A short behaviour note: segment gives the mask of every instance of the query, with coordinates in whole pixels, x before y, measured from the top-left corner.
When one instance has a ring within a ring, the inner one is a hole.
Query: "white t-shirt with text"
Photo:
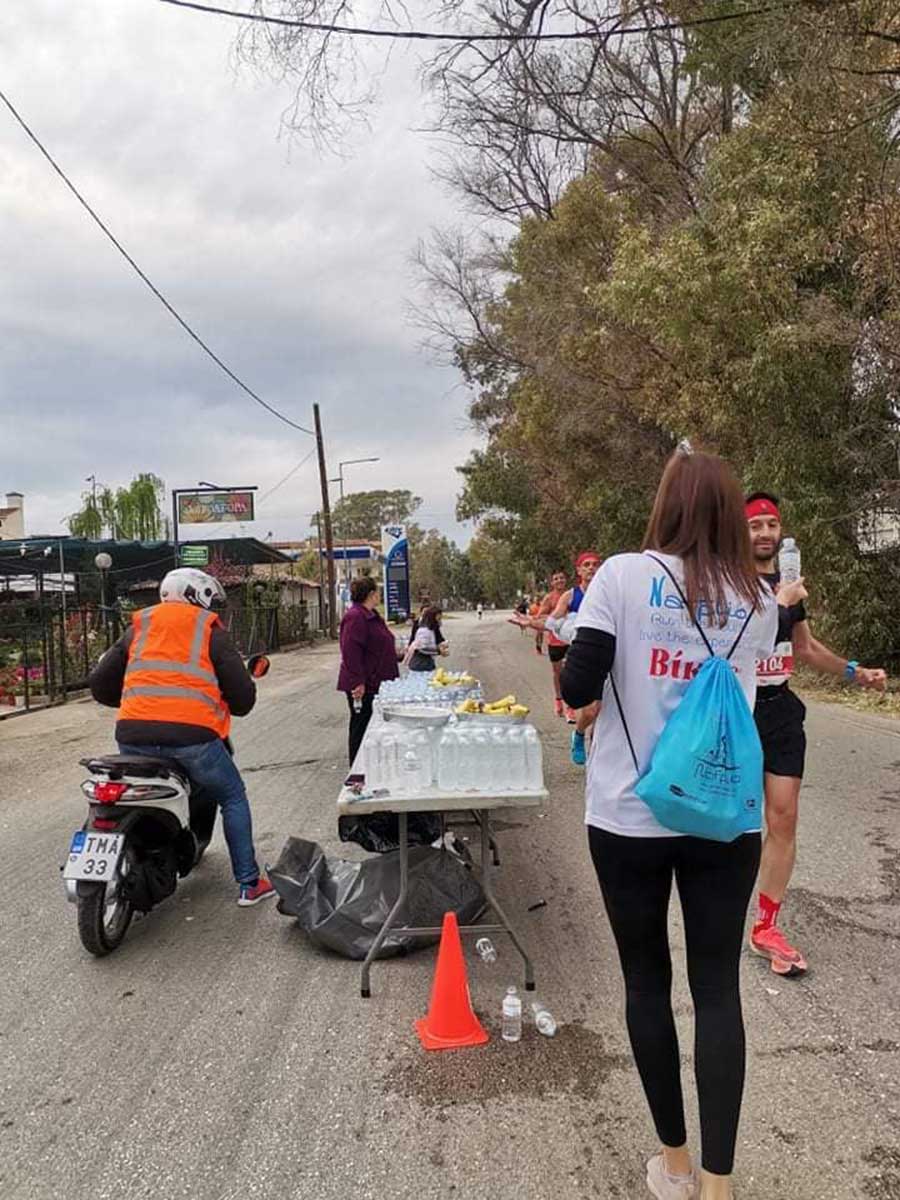
[[[586,823],[619,835],[642,837],[681,836],[659,824],[646,804],[635,795],[636,783],[647,770],[658,739],[696,671],[710,655],[670,577],[649,554],[622,554],[606,560],[592,580],[578,614],[576,628],[596,629],[616,636],[616,651],[612,671],[639,767],[637,774],[609,679],[605,684],[601,711],[595,726],[587,770]],[[730,661],[752,711],[756,690],[756,659],[771,654],[777,630],[777,603],[769,592],[759,610],[755,613]],[[697,615],[716,655],[727,656],[747,616],[749,606],[735,595],[730,595],[727,622],[721,629],[704,605]],[[657,558],[666,563],[684,591],[682,560],[653,551]]]

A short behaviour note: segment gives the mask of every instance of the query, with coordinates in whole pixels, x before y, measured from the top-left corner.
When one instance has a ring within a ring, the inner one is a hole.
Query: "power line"
[[[665,32],[730,22],[782,10],[786,7],[797,7],[803,0],[790,0],[787,4],[767,5],[752,9],[706,17],[644,25],[619,26],[613,21],[606,30],[592,29],[555,33],[522,33],[511,30],[505,33],[444,33],[426,30],[407,30],[361,27],[270,16],[260,13],[251,13],[198,3],[193,0],[160,0],[161,3],[206,13],[255,22],[324,33],[387,39],[466,43],[554,42],[588,40],[608,40],[615,36],[643,33]]]
[[[252,399],[284,423],[313,437],[312,431],[293,421],[265,401],[237,376],[192,328],[149,278],[127,251],[67,176],[12,104],[6,95],[0,89],[0,98],[17,122],[70,191],[143,282],[185,331],[231,380]]]
[[[310,452],[301,459],[291,471],[271,489],[262,496],[258,502],[260,506],[297,472],[312,456],[316,451],[315,446]]]

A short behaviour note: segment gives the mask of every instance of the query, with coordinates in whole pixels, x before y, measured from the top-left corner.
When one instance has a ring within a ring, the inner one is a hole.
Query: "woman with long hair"
[[[446,643],[444,641],[440,626],[441,611],[435,606],[427,606],[421,613],[415,633],[411,639],[403,662],[413,671],[435,671],[435,657],[445,652]]]
[[[744,1080],[745,1044],[739,985],[739,963],[746,912],[760,860],[760,832],[749,832],[728,843],[681,835],[659,824],[634,789],[648,768],[661,733],[709,652],[728,657],[752,712],[755,690],[755,658],[769,653],[776,632],[777,608],[771,593],[755,572],[740,485],[728,465],[716,456],[679,449],[662,475],[641,552],[608,558],[593,579],[582,604],[562,675],[563,698],[575,709],[605,698],[595,729],[587,771],[586,814],[590,851],[619,953],[626,991],[626,1020],[633,1054],[663,1150],[647,1163],[647,1185],[657,1200],[732,1200],[731,1177]],[[685,926],[688,977],[695,1010],[695,1070],[702,1139],[702,1170],[698,1178],[687,1147],[677,1034],[672,1010],[668,907],[673,878],[677,885]]]

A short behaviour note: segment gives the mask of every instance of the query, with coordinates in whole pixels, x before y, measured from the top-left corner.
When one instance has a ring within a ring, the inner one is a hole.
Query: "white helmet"
[[[173,570],[166,574],[160,585],[160,597],[162,602],[188,603],[209,610],[218,610],[225,606],[227,599],[225,591],[221,583],[209,574],[193,568],[184,567]]]

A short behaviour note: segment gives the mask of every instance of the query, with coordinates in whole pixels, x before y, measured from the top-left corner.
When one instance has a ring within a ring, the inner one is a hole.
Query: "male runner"
[[[807,968],[806,960],[777,927],[777,918],[795,863],[799,792],[803,774],[806,743],[804,728],[805,706],[788,686],[796,659],[819,671],[845,678],[862,686],[884,691],[887,677],[883,670],[862,668],[857,662],[844,660],[812,637],[803,601],[808,597],[802,582],[780,585],[776,558],[782,535],[778,498],[766,492],[755,492],[746,499],[746,510],[757,571],[775,588],[779,603],[778,641],[770,657],[757,663],[757,696],[754,716],[763,746],[766,832],[759,875],[759,905],[750,938],[751,950],[771,961],[771,970],[780,975],[802,974]]]
[[[557,716],[562,718],[564,710],[560,687],[561,665],[567,649],[567,643],[548,630],[548,655],[551,666],[554,696],[554,708]],[[567,589],[567,579],[565,571],[559,570],[552,574],[550,582],[551,589],[544,598],[534,616],[538,618],[552,615]],[[536,648],[541,652],[544,634],[544,628],[538,628],[536,636]]]

